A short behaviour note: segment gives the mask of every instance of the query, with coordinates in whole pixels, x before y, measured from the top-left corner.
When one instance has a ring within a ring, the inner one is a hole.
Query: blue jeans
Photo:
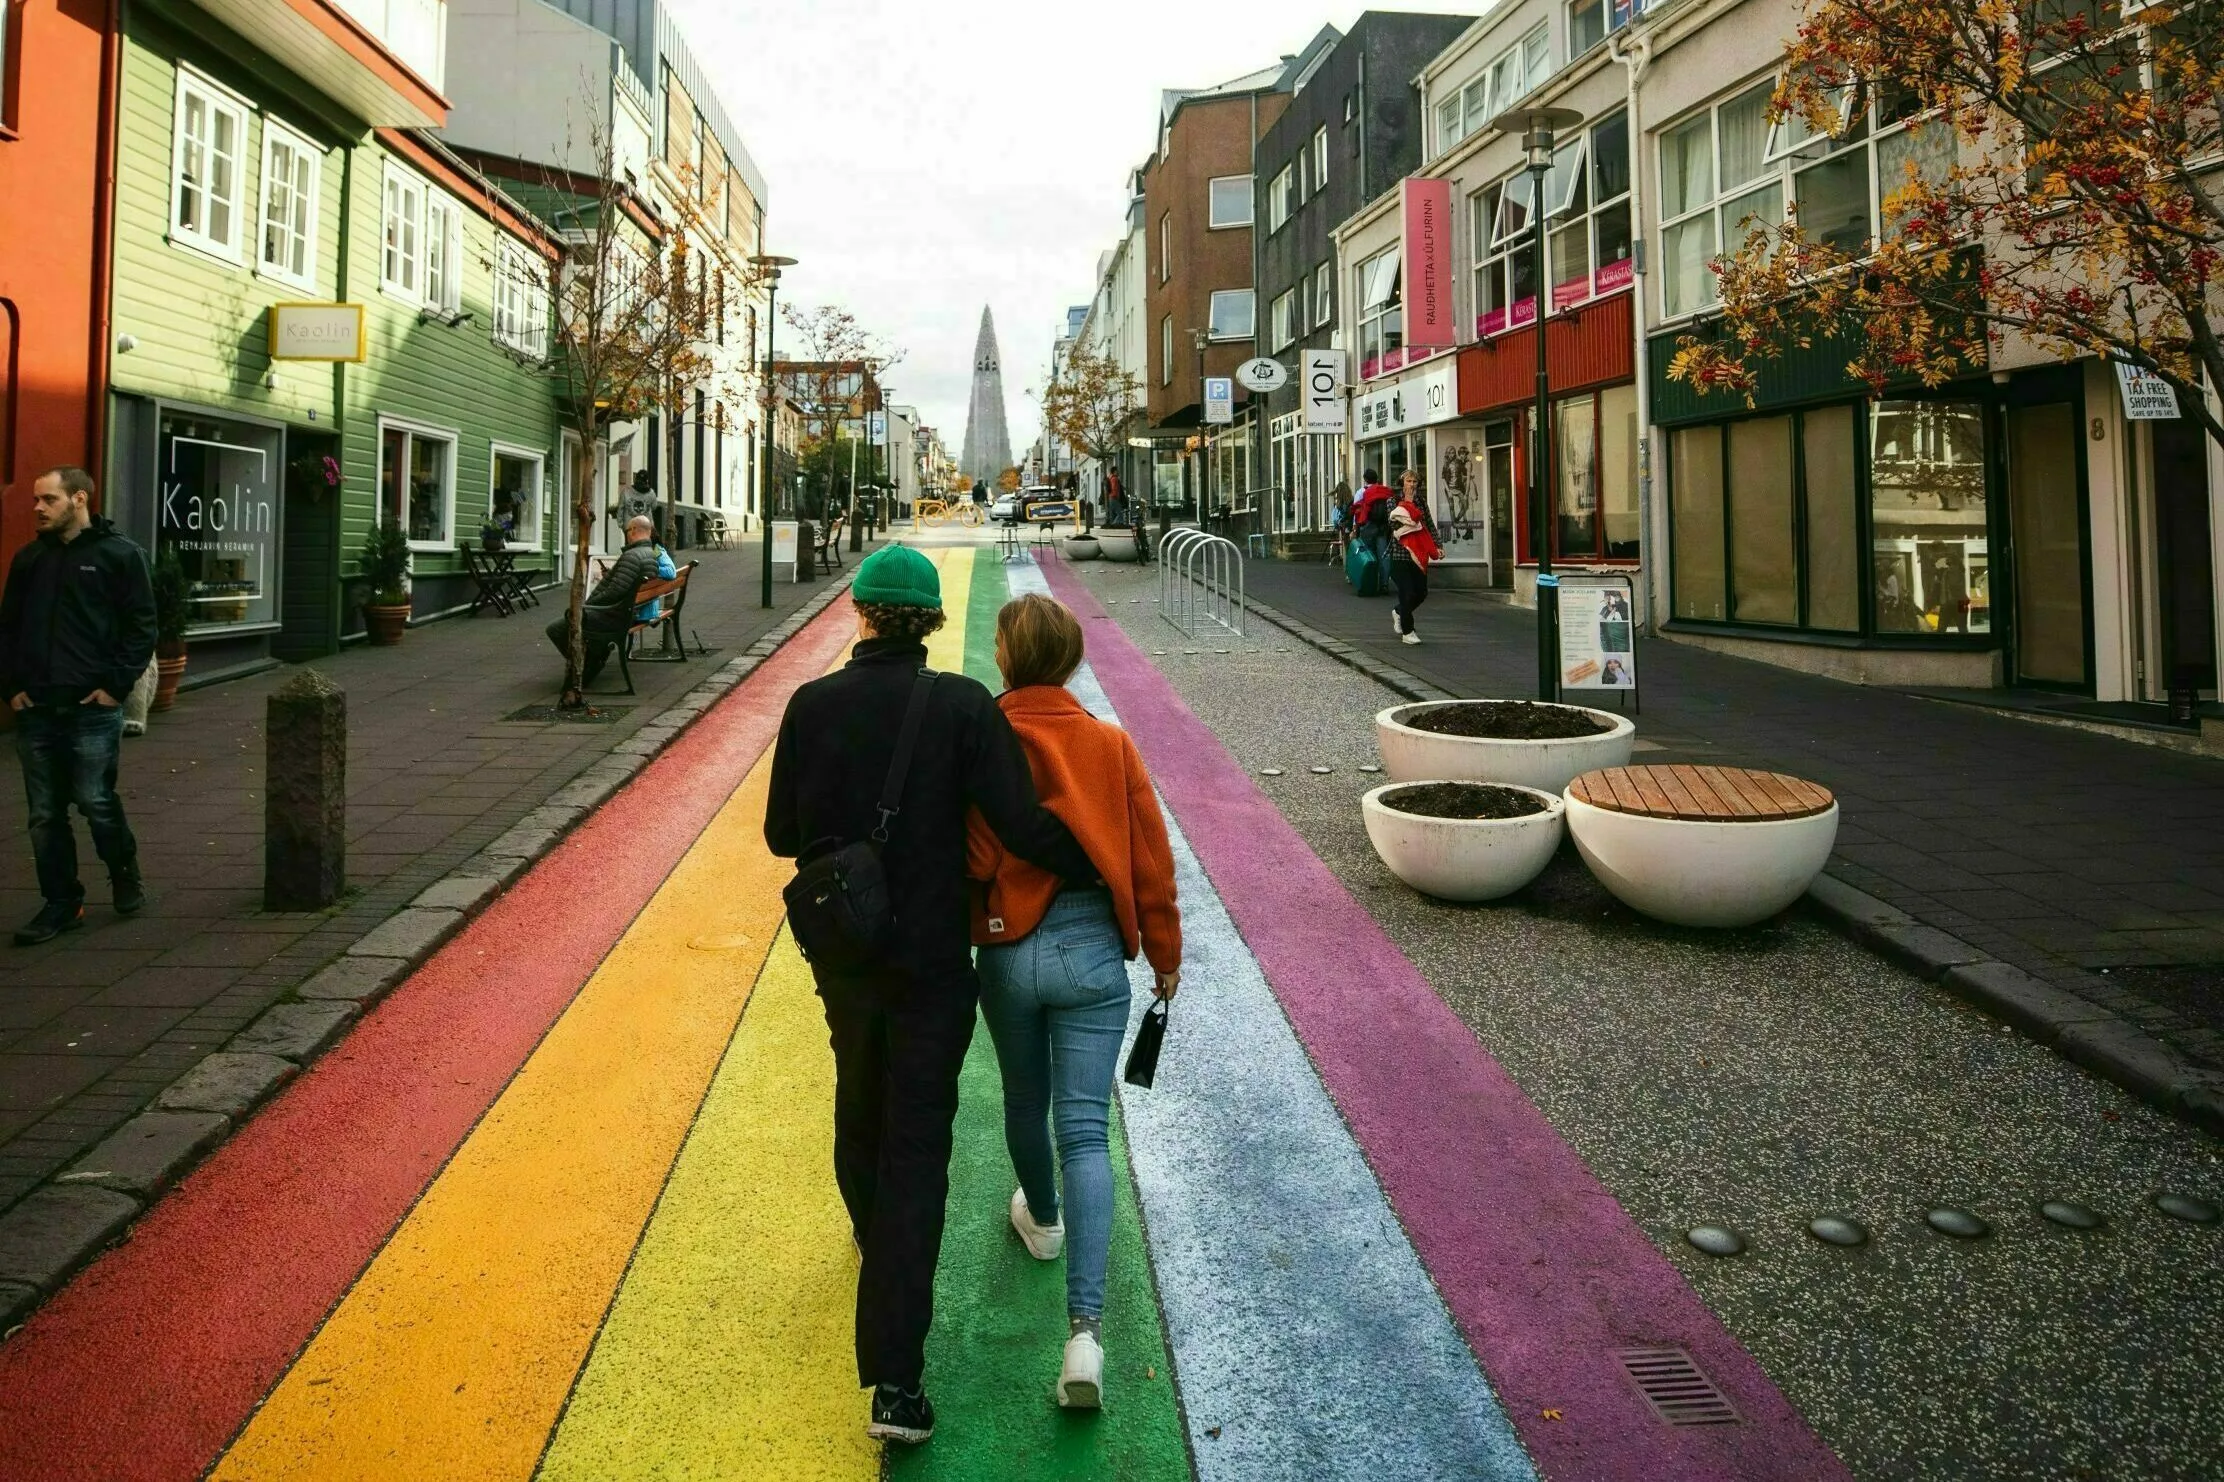
[[[137,871],[136,846],[116,791],[123,711],[119,708],[70,703],[39,704],[15,713],[14,721],[27,798],[27,823],[41,896],[50,904],[75,907],[86,894],[79,876],[77,846],[67,810],[73,802],[87,821],[97,853],[113,876],[129,876]]]
[[[1107,891],[1068,891],[1056,898],[1037,930],[1017,943],[980,949],[981,1006],[1003,1074],[1007,1147],[1033,1217],[1046,1225],[1060,1218],[1059,1191],[1053,1173],[1050,1123],[1055,1123],[1057,1158],[1064,1179],[1068,1310],[1074,1316],[1101,1317],[1113,1202],[1108,1133],[1110,1091],[1128,1020],[1129,989],[1122,940]]]

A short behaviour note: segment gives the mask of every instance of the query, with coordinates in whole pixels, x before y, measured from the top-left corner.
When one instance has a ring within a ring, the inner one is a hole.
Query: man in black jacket
[[[622,641],[636,619],[634,595],[642,585],[658,577],[658,552],[653,536],[653,523],[645,516],[635,516],[626,526],[627,543],[620,555],[583,601],[581,614],[584,664],[581,685],[591,684],[605,664],[615,644]],[[569,655],[568,614],[547,625],[546,634],[560,653]]]
[[[1091,881],[1095,869],[1063,824],[1040,805],[1018,740],[986,687],[960,674],[937,674],[932,682],[904,790],[882,856],[893,908],[893,936],[880,967],[850,976],[814,969],[837,1063],[834,1169],[861,1254],[855,1329],[860,1383],[875,1387],[869,1435],[916,1444],[931,1435],[934,1413],[922,1390],[924,1351],[944,1217],[959,1072],[972,1036],[978,992],[971,951],[965,866],[967,811],[976,806],[1009,850],[1070,880]],[[944,623],[937,569],[918,551],[889,545],[861,562],[852,586],[865,634],[844,669],[800,687],[787,706],[774,755],[764,836],[775,855],[793,858],[821,841],[857,842],[870,836],[914,685],[926,664],[925,639]]]
[[[88,508],[96,487],[84,469],[59,466],[33,483],[35,540],[16,554],[0,602],[0,691],[12,709],[28,804],[28,827],[44,906],[13,936],[17,945],[35,945],[84,924],[84,892],[68,807],[73,802],[87,821],[96,850],[110,872],[115,909],[129,915],[146,904],[135,843],[116,792],[123,713],[121,703],[152,656],[156,635],[154,601],[147,561],[139,549]]]

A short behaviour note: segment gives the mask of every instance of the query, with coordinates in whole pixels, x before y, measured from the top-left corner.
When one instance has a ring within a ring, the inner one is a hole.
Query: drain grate
[[[1698,1367],[1690,1355],[1679,1348],[1644,1348],[1619,1351],[1615,1355],[1659,1419],[1666,1424],[1679,1427],[1742,1423],[1732,1403]]]

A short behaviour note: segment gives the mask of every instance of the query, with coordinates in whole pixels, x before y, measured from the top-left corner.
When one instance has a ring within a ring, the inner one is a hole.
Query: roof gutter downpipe
[[[1653,495],[1656,442],[1653,428],[1648,357],[1649,242],[1639,234],[1634,246],[1634,277],[1632,313],[1638,430],[1638,497],[1642,545],[1643,597],[1637,617],[1639,632],[1650,634],[1655,630],[1654,612],[1665,591],[1666,525],[1656,526]],[[1639,83],[1651,60],[1652,39],[1648,29],[1639,34],[1618,33],[1608,39],[1609,56],[1625,68],[1628,132],[1634,159],[1640,154],[1644,131],[1639,109]],[[1631,218],[1641,234],[1644,224],[1644,171],[1631,169]]]

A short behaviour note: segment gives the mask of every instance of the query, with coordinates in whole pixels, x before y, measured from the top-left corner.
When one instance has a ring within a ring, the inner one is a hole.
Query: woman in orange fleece
[[[1077,887],[1005,851],[977,813],[971,821],[968,873],[976,880],[973,938],[979,946],[981,1001],[1003,1076],[1007,1146],[1020,1182],[1008,1209],[1012,1225],[1032,1255],[1046,1262],[1066,1253],[1069,1331],[1058,1391],[1061,1406],[1095,1409],[1101,1402],[1103,1359],[1100,1324],[1113,1200],[1107,1129],[1112,1082],[1130,1011],[1126,962],[1142,951],[1155,971],[1156,996],[1170,1000],[1178,988],[1182,943],[1168,833],[1139,754],[1125,732],[1090,715],[1064,686],[1084,657],[1083,629],[1068,609],[1047,596],[1030,594],[1005,605],[998,617],[996,659],[1009,688],[999,701],[1026,753],[1040,799],[1069,829],[1097,868],[1099,879]],[[1048,1125],[1053,1122],[1065,1197],[1062,1211]]]

